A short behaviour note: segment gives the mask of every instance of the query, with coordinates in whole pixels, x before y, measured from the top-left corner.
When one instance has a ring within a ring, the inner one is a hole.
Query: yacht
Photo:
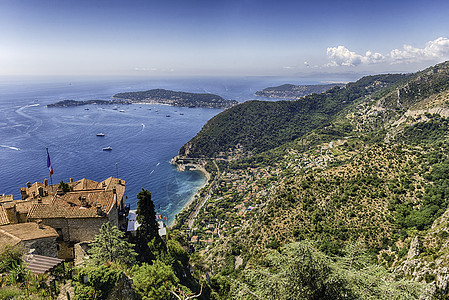
[[[96,136],[103,137],[106,135],[103,133],[97,133]]]
[[[113,148],[109,146],[101,149],[104,151],[111,151],[112,149]]]

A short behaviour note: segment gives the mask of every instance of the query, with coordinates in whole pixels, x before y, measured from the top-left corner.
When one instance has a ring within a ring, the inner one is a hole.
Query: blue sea
[[[48,147],[54,172],[52,183],[68,182],[70,177],[76,181],[84,178],[100,181],[112,176],[126,180],[126,202],[135,210],[137,201],[136,195],[143,188],[150,191],[157,211],[172,220],[206,180],[200,172],[179,172],[169,162],[183,144],[193,138],[206,122],[222,110],[216,109],[171,107],[164,105],[122,105],[115,111],[111,105],[94,105],[64,108],[49,108],[45,105],[68,99],[77,100],[101,99],[109,100],[114,93],[159,88],[190,92],[215,93],[227,99],[234,99],[240,102],[258,98],[252,94],[260,89],[285,83],[302,84],[315,83],[310,81],[266,77],[240,78],[169,78],[165,79],[145,78],[29,78],[17,77],[13,78],[0,78],[0,194],[13,194],[14,199],[20,199],[20,187],[24,187],[27,182],[43,182],[45,178],[50,179],[46,163],[46,149]],[[113,151],[101,151],[105,147],[111,146]],[[104,137],[95,136],[99,132],[104,133]]]

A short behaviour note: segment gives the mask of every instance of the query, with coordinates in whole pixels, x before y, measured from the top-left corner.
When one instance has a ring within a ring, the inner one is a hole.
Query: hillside
[[[407,75],[395,74],[368,76],[356,82],[347,84],[344,88],[335,87],[322,94],[316,94],[308,96],[296,101],[280,101],[276,102],[254,101],[245,102],[219,114],[207,122],[200,132],[179,151],[180,156],[195,157],[212,157],[223,156],[219,153],[226,153],[237,145],[247,152],[258,153],[277,147],[285,143],[296,139],[313,130],[329,126],[339,112],[353,104],[356,100],[382,90],[407,77]],[[350,128],[342,126],[339,130],[344,136]]]
[[[212,94],[201,93],[192,93],[173,91],[161,89],[152,89],[152,90],[133,92],[127,92],[115,94],[112,98],[119,99],[130,100],[133,103],[139,102],[143,103],[162,104],[166,104],[174,106],[193,107],[218,108],[226,109],[239,103],[235,100],[226,100],[220,96]]]
[[[259,282],[269,285],[281,274],[274,271],[285,267],[281,262],[286,260],[275,255],[304,248],[310,241],[317,257],[331,256],[334,263],[326,262],[330,276],[347,274],[339,278],[347,294],[359,295],[363,285],[369,286],[374,299],[389,299],[379,291],[385,289],[391,294],[400,293],[396,298],[415,299],[427,293],[427,297],[445,297],[449,281],[447,259],[449,201],[449,62],[413,74],[369,76],[341,88],[335,88],[323,94],[308,96],[300,100],[269,103],[254,101],[236,106],[216,116],[205,125],[201,132],[180,150],[180,158],[200,158],[216,178],[201,193],[208,199],[200,211],[189,233],[190,242],[201,255],[196,261],[213,274],[212,287],[222,299],[236,295],[247,295],[242,299],[262,299],[265,292]],[[352,269],[343,263],[357,246],[365,258],[363,267]],[[375,286],[377,276],[390,277],[388,286]],[[184,228],[185,212],[178,215],[177,227]],[[352,282],[351,271],[368,273],[356,273],[357,283]],[[266,272],[271,272],[272,279],[263,279]],[[397,285],[408,286],[403,291],[396,290]],[[423,284],[417,288],[409,280]],[[219,172],[210,162],[217,163]],[[411,294],[400,294],[407,289]]]
[[[338,83],[333,84],[311,85],[300,85],[286,84],[274,87],[269,87],[262,90],[256,92],[255,95],[263,97],[273,98],[296,99],[315,93],[319,94],[328,90],[336,86],[342,87],[346,84]]]

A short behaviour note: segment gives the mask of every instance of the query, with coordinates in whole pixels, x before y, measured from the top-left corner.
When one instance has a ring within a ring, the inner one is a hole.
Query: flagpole
[[[49,156],[48,148],[46,148],[47,156],[47,167],[51,168],[50,167],[51,167],[50,157]],[[52,182],[52,173],[51,169],[50,170],[49,168],[50,178],[50,182],[51,186],[53,185]]]

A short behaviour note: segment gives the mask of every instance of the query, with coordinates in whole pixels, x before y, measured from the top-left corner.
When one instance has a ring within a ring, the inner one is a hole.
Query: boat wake
[[[14,147],[12,146],[0,145],[0,147],[5,148],[7,148],[13,150],[20,151],[20,148]]]

